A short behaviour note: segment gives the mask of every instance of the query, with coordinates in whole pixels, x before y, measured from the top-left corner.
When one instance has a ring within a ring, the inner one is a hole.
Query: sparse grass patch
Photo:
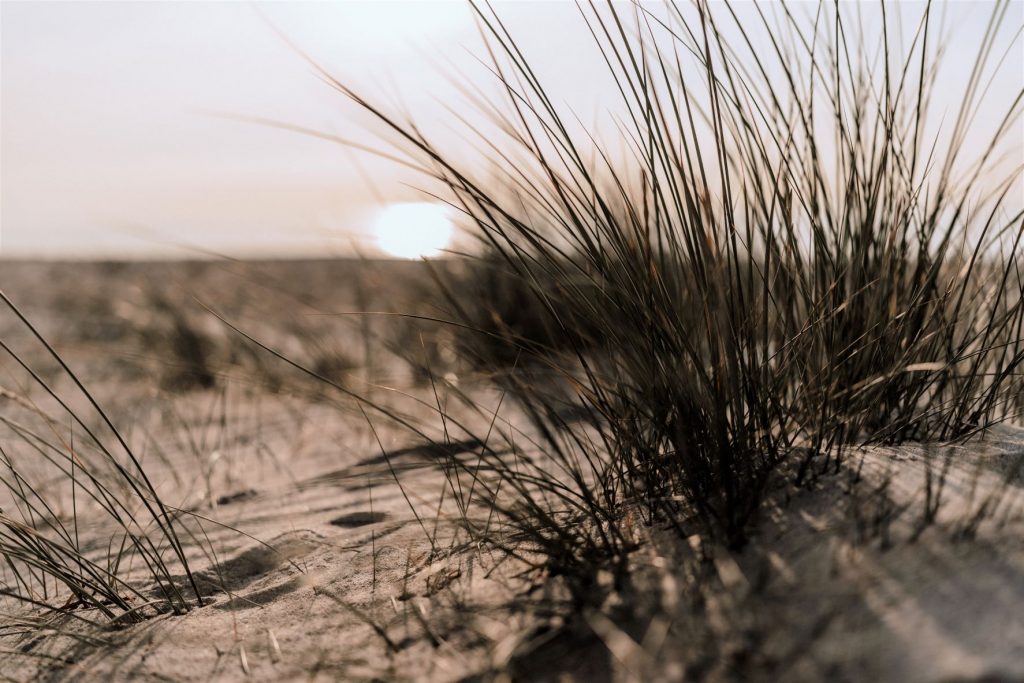
[[[0,577],[0,594],[31,606],[73,614],[76,609],[92,610],[113,622],[126,623],[160,612],[182,613],[203,602],[185,556],[177,512],[165,505],[124,437],[70,368],[5,295],[0,295],[7,312],[18,319],[63,371],[62,381],[72,389],[66,393],[40,377],[19,352],[0,339],[0,348],[35,388],[38,399],[8,388],[0,390],[1,422],[6,435],[0,448],[0,483],[3,487],[0,508],[0,555],[4,559]],[[98,543],[94,537],[81,538],[78,524],[95,523],[99,519],[110,543]]]

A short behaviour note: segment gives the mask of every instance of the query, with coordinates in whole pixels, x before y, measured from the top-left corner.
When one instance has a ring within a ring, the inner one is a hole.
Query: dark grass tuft
[[[397,118],[321,70],[329,83],[377,120],[460,212],[487,255],[469,262],[464,281],[441,286],[461,356],[496,382],[530,425],[489,435],[502,449],[482,449],[475,464],[448,463],[456,497],[472,485],[494,512],[485,528],[466,518],[471,533],[511,546],[491,532],[498,527],[541,552],[551,569],[573,576],[584,593],[598,566],[620,566],[634,543],[623,520],[633,514],[706,534],[733,548],[741,546],[779,464],[795,457],[796,482],[840,468],[845,444],[961,438],[1019,414],[1024,345],[1020,169],[997,162],[1014,144],[1008,132],[1021,116],[1021,97],[1014,101],[983,149],[965,149],[987,75],[1000,64],[1006,3],[997,3],[953,121],[936,137],[928,104],[936,89],[942,37],[930,4],[913,18],[912,40],[899,40],[891,10],[881,7],[880,49],[846,8],[823,4],[799,16],[788,4],[765,9],[698,2],[692,7],[582,7],[580,13],[619,92],[617,138],[588,130],[546,90],[518,45],[490,6],[474,5],[501,97],[478,103],[493,125],[478,135],[494,167],[472,166],[427,140],[414,123]]]

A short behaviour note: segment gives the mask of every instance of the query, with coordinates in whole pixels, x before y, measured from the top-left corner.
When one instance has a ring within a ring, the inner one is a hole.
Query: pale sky
[[[416,180],[385,161],[350,153],[325,141],[212,115],[212,111],[280,120],[372,143],[364,118],[313,74],[309,66],[271,28],[272,23],[341,80],[387,102],[400,101],[431,132],[452,145],[463,145],[441,103],[458,101],[445,73],[452,63],[483,84],[488,76],[472,55],[482,55],[469,7],[459,2],[337,2],[331,3],[149,2],[3,2],[0,9],[0,257],[188,256],[192,247],[240,256],[350,253],[353,242],[364,246],[380,203],[422,199],[402,183]],[[571,2],[497,3],[497,9],[549,88],[584,116],[599,111],[612,94],[586,29]],[[955,3],[959,41],[977,43],[988,17],[988,3]],[[1008,74],[990,96],[1007,106],[1022,86],[1024,64],[1018,44],[1009,61]],[[1024,4],[1016,1],[1006,23],[1020,28]],[[954,53],[951,74],[965,73],[964,60]]]

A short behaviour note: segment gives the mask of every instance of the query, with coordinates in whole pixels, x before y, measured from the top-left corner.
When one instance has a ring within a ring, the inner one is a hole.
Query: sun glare
[[[373,228],[379,248],[395,257],[410,259],[436,257],[449,245],[454,231],[449,207],[441,204],[423,202],[413,203],[393,204],[381,210],[376,219]]]

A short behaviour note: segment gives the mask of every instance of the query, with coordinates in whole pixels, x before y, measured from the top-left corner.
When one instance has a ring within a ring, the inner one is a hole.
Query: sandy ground
[[[965,445],[850,450],[841,469],[790,495],[780,491],[765,508],[749,546],[732,554],[663,528],[636,527],[635,585],[574,618],[557,579],[532,571],[497,551],[463,543],[449,505],[437,505],[446,483],[436,464],[439,457],[473,457],[474,444],[457,444],[446,454],[363,416],[342,395],[249,348],[199,305],[200,300],[264,342],[386,403],[409,405],[408,394],[423,400],[421,418],[428,421],[434,391],[390,356],[377,335],[421,345],[426,358],[442,353],[385,316],[366,319],[328,314],[351,310],[407,310],[428,283],[415,264],[317,263],[259,264],[0,264],[0,286],[18,303],[90,386],[128,436],[165,501],[194,513],[189,558],[208,597],[205,606],[121,628],[85,627],[75,614],[44,614],[0,599],[0,677],[15,680],[566,680],[877,680],[900,681],[1024,680],[1024,538],[1021,518],[1024,430],[1003,426]],[[195,369],[169,346],[178,317],[200,332],[214,376],[194,383]],[[2,315],[0,337],[30,357],[60,389],[68,384],[10,316]],[[82,509],[80,529],[101,548],[111,533],[94,510]],[[923,526],[926,482],[945,479],[934,524]],[[27,393],[24,372],[3,361],[0,386]],[[456,366],[452,372],[487,405],[497,401]],[[0,411],[18,411],[10,400],[0,399]],[[50,481],[54,498],[61,499],[60,481]]]

